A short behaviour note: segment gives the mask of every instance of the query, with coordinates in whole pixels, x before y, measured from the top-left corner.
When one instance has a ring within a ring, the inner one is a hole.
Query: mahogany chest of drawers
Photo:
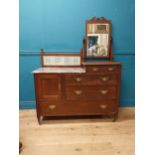
[[[40,124],[43,118],[43,117],[54,116],[70,116],[101,115],[107,115],[112,116],[115,121],[118,113],[119,101],[120,88],[121,72],[121,63],[109,61],[110,62],[94,63],[85,63],[80,67],[61,67],[42,68],[38,71],[34,72],[35,88],[36,100],[37,116]]]
[[[116,120],[118,113],[120,91],[121,69],[121,63],[112,61],[113,59],[111,28],[112,22],[103,17],[98,18],[94,17],[86,21],[86,31],[85,35],[83,39],[83,45],[81,49],[80,53],[72,53],[62,52],[64,53],[44,52],[43,48],[40,53],[41,59],[41,64],[42,68],[34,71],[35,89],[37,115],[39,123],[41,123],[43,118],[47,117],[58,116],[56,117],[65,116],[82,116],[99,115],[97,116],[107,115],[112,116],[114,121]],[[96,58],[96,62],[94,61]]]

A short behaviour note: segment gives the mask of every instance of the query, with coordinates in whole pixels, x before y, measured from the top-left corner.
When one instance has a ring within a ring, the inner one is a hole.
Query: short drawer
[[[96,85],[111,84],[117,84],[119,80],[119,78],[117,74],[107,74],[91,75],[78,75],[74,74],[72,75],[65,75],[65,79],[66,85]]]
[[[86,71],[87,73],[94,74],[95,73],[96,75],[96,73],[100,74],[105,73],[115,73],[120,71],[120,65],[111,65],[97,66],[93,65],[95,66],[88,66],[86,67]]]
[[[110,99],[117,98],[117,87],[115,86],[69,86],[67,87],[66,88],[66,99],[69,100],[95,100],[93,101],[97,100],[101,100],[105,98]]]
[[[40,103],[41,107],[41,115],[46,116],[59,116],[76,115],[83,115],[100,114],[112,113],[115,112],[117,109],[117,105],[116,100],[108,100],[100,102],[84,101],[80,101],[68,102],[61,104],[60,102],[60,104],[48,102]]]

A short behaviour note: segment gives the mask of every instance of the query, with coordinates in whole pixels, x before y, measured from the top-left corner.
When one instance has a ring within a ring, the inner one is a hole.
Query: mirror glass
[[[109,31],[109,24],[105,23],[88,23],[87,26],[87,57],[108,57],[109,53],[109,42],[110,38]]]

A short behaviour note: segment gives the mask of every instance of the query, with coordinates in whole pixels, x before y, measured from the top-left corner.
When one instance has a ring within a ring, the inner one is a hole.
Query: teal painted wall
[[[82,39],[85,33],[85,20],[89,19],[94,16],[99,17],[103,16],[112,21],[113,27],[112,25],[113,47],[115,60],[122,62],[123,66],[122,74],[121,91],[121,95],[120,106],[134,106],[135,100],[135,69],[135,31],[134,27],[135,23],[135,4],[134,0],[32,0],[20,0],[20,22],[19,20],[20,28],[19,32],[20,34],[19,39],[20,48],[19,46],[20,54],[19,60],[20,70],[19,74],[20,78],[19,84],[20,108],[34,108],[35,106],[34,87],[32,71],[40,66],[39,50],[43,47],[45,50],[58,52],[62,51],[75,52],[79,52],[82,45]]]

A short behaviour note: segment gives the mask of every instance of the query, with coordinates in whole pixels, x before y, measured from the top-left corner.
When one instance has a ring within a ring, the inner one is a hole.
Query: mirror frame
[[[84,45],[84,52],[85,50],[84,55],[84,57],[87,58],[108,58],[112,59],[112,55],[111,42],[112,38],[111,40],[111,21],[104,18],[105,17],[98,18],[94,17],[91,19],[86,21],[86,31]],[[107,24],[109,25],[108,34],[109,35],[108,40],[108,54],[105,56],[106,55],[102,56],[103,55],[95,56],[89,56],[87,55],[88,51],[88,24],[98,24],[96,25],[101,24]]]

